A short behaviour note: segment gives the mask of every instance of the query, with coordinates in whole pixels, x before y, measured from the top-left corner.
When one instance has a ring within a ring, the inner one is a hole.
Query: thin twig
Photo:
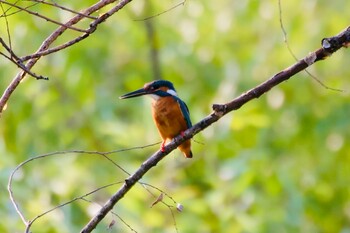
[[[7,13],[7,12],[11,10],[9,9],[15,8],[10,6],[4,13],[5,14],[0,15],[0,17],[4,17],[6,13],[6,15],[7,16],[11,16],[16,14],[22,11],[21,9],[15,9],[15,11],[10,13]],[[37,5],[39,3],[34,3],[25,7],[24,8],[24,9],[28,9],[32,7]],[[12,4],[16,4],[15,5],[22,0],[18,0],[16,1]]]
[[[150,190],[145,187],[148,186],[159,191],[161,193],[168,197],[175,205],[179,204],[173,199],[175,198],[172,197],[167,193],[157,187],[153,186],[153,185],[142,182],[137,182],[139,183],[154,197],[156,197]],[[173,210],[174,206],[168,204],[163,200],[161,200],[161,203],[167,207],[171,214],[174,224],[174,226],[177,233],[178,231],[178,229],[175,216]]]
[[[119,220],[133,232],[137,233],[137,231],[130,226],[126,221],[115,212],[113,211],[111,211],[112,215],[116,216]],[[85,201],[87,201],[85,202],[93,203],[93,202],[84,198],[81,199]],[[97,204],[101,207],[103,206],[98,204],[98,203],[94,203]]]
[[[15,64],[25,72],[34,77],[37,79],[41,79],[48,80],[48,79],[49,78],[38,75],[28,69],[27,68],[13,51],[4,41],[0,36],[0,43],[6,50],[11,56],[11,57],[7,55],[2,52],[0,52],[0,55],[4,56],[7,59],[11,61],[11,62]]]
[[[297,57],[291,48],[287,38],[287,33],[284,26],[282,15],[282,11],[281,0],[278,0],[279,15],[279,19],[280,25],[283,35],[284,39],[284,43],[285,43],[288,50],[291,55],[294,59],[295,61],[299,61]],[[308,69],[303,70],[315,81],[325,88],[331,90],[340,92],[344,92],[344,90],[339,89],[330,87],[325,84],[314,75],[310,73]]]
[[[28,159],[24,161],[18,165],[16,167],[11,173],[8,182],[8,190],[10,198],[11,201],[14,206],[16,211],[26,226],[30,223],[34,221],[33,220],[29,221],[26,220],[23,214],[20,209],[18,204],[15,198],[12,190],[12,186],[13,178],[17,171],[24,166],[29,163],[36,160],[43,159],[49,157],[58,155],[75,154],[99,155],[103,156],[106,159],[112,163],[125,173],[128,175],[131,175],[127,171],[117,164],[106,155],[124,152],[138,149],[142,149],[153,146],[159,144],[159,142],[156,143],[150,144],[149,145],[133,147],[124,149],[117,150],[106,152],[93,151],[75,150],[60,151],[52,152],[36,156]]]
[[[39,58],[39,57],[43,56],[62,50],[75,44],[86,38],[96,30],[98,25],[103,22],[108,18],[118,11],[127,4],[127,3],[133,1],[131,0],[126,0],[119,2],[119,4],[106,13],[100,16],[90,24],[90,28],[86,31],[86,33],[71,40],[63,44],[57,46],[50,49],[49,48],[44,50],[38,51],[36,53],[22,57],[21,59],[24,61],[31,59]],[[114,1],[109,2],[109,4],[115,1],[116,0],[112,0]],[[86,14],[85,12],[84,15]]]
[[[47,21],[61,26],[66,27],[72,30],[80,32],[86,32],[86,30],[85,30],[71,26],[72,25],[67,25],[57,21],[45,16],[40,14],[36,12],[31,11],[24,7],[19,6],[15,4],[2,0],[0,0],[0,2],[10,6],[18,9],[27,13],[31,15],[33,15],[39,18],[41,18]]]
[[[74,25],[79,22],[83,19],[85,19],[84,15],[89,15],[118,0],[102,0],[82,11],[82,14],[77,15],[72,18],[64,24],[66,26],[61,26],[45,39],[42,44],[34,54],[39,54],[49,49],[53,42],[67,30],[68,26]],[[103,14],[90,24],[90,27],[85,34],[70,42],[63,48],[65,48],[74,44],[86,38],[96,30],[98,25],[103,22],[115,13],[117,12],[133,0],[120,0],[117,5],[107,12]],[[21,71],[14,77],[12,81],[5,90],[3,94],[0,99],[0,114],[2,113],[8,101],[12,94],[23,79],[27,73],[25,71]],[[41,56],[31,57],[26,64],[26,69],[29,70],[34,66]],[[59,50],[55,50],[55,52]]]
[[[123,182],[115,182],[110,184],[102,186],[91,191],[85,194],[58,205],[38,215],[30,221],[28,223],[25,230],[26,233],[29,233],[31,227],[36,220],[56,210],[72,203],[78,200],[82,200],[86,201],[85,197],[89,196],[103,189],[122,183]]]
[[[21,61],[16,61],[12,58],[14,57],[10,57],[5,54],[1,52],[0,51],[0,55],[4,56],[5,58],[9,60],[13,63],[15,64],[26,73],[35,78],[38,80],[41,79],[45,80],[49,80],[49,78],[47,77],[43,77],[45,76],[38,75],[28,69],[27,68]]]
[[[24,0],[27,1],[34,2],[43,4],[59,8],[65,11],[70,12],[74,14],[80,15],[86,18],[93,19],[93,20],[97,19],[97,17],[89,15],[84,14],[80,12],[76,11],[73,10],[58,4],[55,2],[52,3],[44,1],[45,0]]]
[[[30,220],[26,220],[23,213],[20,210],[17,201],[16,201],[12,190],[12,186],[13,178],[17,171],[21,168],[27,164],[36,160],[42,159],[53,156],[70,154],[72,153],[76,154],[97,155],[103,156],[106,159],[121,170],[128,175],[131,175],[127,171],[117,164],[111,159],[107,156],[112,154],[124,152],[133,150],[138,149],[142,149],[154,146],[159,144],[161,142],[157,142],[143,146],[140,146],[117,150],[105,152],[95,151],[73,150],[65,151],[60,151],[48,153],[31,158],[21,163],[14,169],[9,178],[8,186],[8,190],[10,195],[11,202],[12,202],[17,212],[26,226],[25,232],[30,232],[30,229],[36,220],[53,211],[57,209],[72,203],[78,200],[83,200],[88,201],[84,198],[102,189],[109,187],[113,185],[123,183],[121,182],[116,182],[111,184],[105,185],[78,197],[58,205],[38,215],[34,218]],[[156,196],[146,187],[150,187],[157,190],[165,195],[176,204],[176,201],[168,194],[159,188],[147,183],[143,182],[138,182],[154,197]],[[163,201],[162,202],[171,212],[176,230],[177,228],[174,214],[172,209],[174,206],[169,205]],[[124,223],[131,231],[137,232],[118,215],[113,212],[111,213],[118,217],[120,221]]]
[[[12,43],[11,36],[10,32],[9,27],[7,16],[2,3],[0,3],[3,14],[2,15],[4,16],[6,25],[6,31],[8,39],[8,40],[10,51],[12,51]],[[12,57],[12,52],[11,55]]]
[[[11,56],[11,58],[15,59],[16,60],[20,60],[18,56],[14,53],[9,44],[9,47],[1,37],[0,38],[0,43]]]
[[[153,18],[157,17],[166,13],[182,5],[185,5],[186,0],[182,0],[184,1],[180,2],[177,4],[173,6],[168,9],[154,15],[146,17],[147,18],[138,19],[133,20],[135,21],[142,21],[149,20]]]

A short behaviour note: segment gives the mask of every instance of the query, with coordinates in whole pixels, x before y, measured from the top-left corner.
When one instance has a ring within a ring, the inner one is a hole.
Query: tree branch
[[[86,18],[93,19],[97,19],[97,17],[92,16],[81,13],[77,11],[75,11],[66,7],[65,7],[54,2],[53,3],[47,2],[43,0],[26,0],[29,1],[39,3],[47,5],[54,7],[56,7],[68,12],[75,14],[81,15],[85,17]]]
[[[342,47],[348,47],[350,44],[350,26],[336,36],[329,38],[322,39],[322,47],[291,66],[278,73],[268,80],[254,88],[225,104],[214,104],[212,113],[189,129],[184,132],[184,134],[176,137],[168,144],[164,147],[164,152],[158,151],[146,160],[134,174],[127,178],[121,187],[104,205],[99,211],[88,223],[82,230],[81,233],[87,233],[92,231],[97,225],[108,213],[114,206],[145,174],[168,154],[183,142],[191,138],[218,120],[223,116],[232,111],[238,109],[248,102],[255,98],[258,98],[272,88],[285,81],[314,63],[326,58],[338,50]]]
[[[19,10],[19,11],[23,11],[31,15],[33,15],[37,17],[45,20],[52,23],[59,25],[63,27],[66,27],[72,30],[74,30],[80,32],[86,32],[85,30],[81,29],[68,25],[66,25],[50,18],[40,14],[36,12],[31,11],[24,7],[21,7],[16,4],[11,3],[7,1],[1,0],[0,1],[0,3],[8,5]]]
[[[86,38],[96,30],[98,25],[103,22],[133,0],[121,0],[111,9],[97,18],[91,23],[89,28],[80,36],[64,44],[51,49],[49,48],[53,43],[59,37],[69,28],[86,18],[86,15],[90,15],[95,12],[108,5],[117,1],[118,0],[101,0],[93,5],[87,8],[83,11],[72,18],[68,21],[62,26],[58,27],[51,35],[46,38],[38,49],[34,54],[21,58],[21,61],[28,60],[28,62],[24,66],[26,67],[21,67],[23,70],[16,75],[15,77],[5,90],[3,94],[0,99],[0,114],[2,113],[10,97],[25,76],[37,62],[41,57],[68,47]]]

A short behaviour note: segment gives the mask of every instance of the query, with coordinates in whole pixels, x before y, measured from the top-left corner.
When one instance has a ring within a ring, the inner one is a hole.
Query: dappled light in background
[[[49,77],[50,81],[38,80],[28,76],[12,96],[0,118],[0,197],[0,232],[22,232],[23,224],[7,198],[6,182],[13,168],[30,157],[50,152],[74,149],[96,151],[110,151],[151,144],[161,140],[151,118],[151,98],[140,98],[122,102],[118,97],[141,86],[154,78],[150,57],[150,45],[145,22],[139,19],[157,15],[149,20],[155,30],[154,48],[158,51],[162,77],[173,82],[180,96],[188,104],[193,124],[209,114],[213,103],[225,103],[257,85],[295,62],[285,43],[280,25],[278,2],[226,1],[187,1],[170,11],[160,14],[176,4],[172,1],[133,1],[99,27],[95,33],[73,47],[45,57],[34,68],[35,73]],[[172,152],[144,177],[144,181],[163,190],[183,206],[180,213],[168,197],[164,195],[164,201],[174,206],[174,219],[168,208],[160,203],[150,207],[161,193],[157,190],[150,188],[156,197],[149,194],[141,185],[137,185],[112,210],[137,232],[177,232],[224,232],[350,232],[350,153],[350,109],[349,80],[350,72],[347,66],[350,59],[350,49],[344,49],[309,69],[326,86],[343,90],[339,92],[326,89],[305,73],[301,73],[238,110],[225,116],[218,122],[196,136],[192,145],[193,159],[186,161],[178,150]],[[124,180],[127,176],[112,164],[98,157],[71,155],[47,159],[30,164],[18,172],[14,180],[14,190],[25,213],[30,219],[59,204],[107,184]],[[348,26],[348,11],[350,2],[335,1],[330,4],[326,1],[281,1],[282,14],[289,45],[297,57],[301,58],[320,47],[322,38],[332,36]],[[36,222],[32,228],[33,232],[78,232],[118,188],[114,186],[102,190],[87,198],[90,202],[80,201],[53,212]],[[9,16],[12,45],[21,56],[34,52],[54,27],[44,21],[21,14]],[[155,146],[108,155],[129,173],[136,170],[144,160],[160,147]],[[132,231],[120,219],[110,214],[95,232],[119,232]],[[16,66],[3,59],[0,63],[0,88],[2,92],[18,71]],[[0,35],[6,35],[5,18],[1,18]],[[52,12],[59,19],[66,19],[70,15]],[[46,10],[44,6],[36,6],[35,11]],[[70,4],[76,6],[84,2],[78,1]],[[113,219],[116,223],[106,230]]]

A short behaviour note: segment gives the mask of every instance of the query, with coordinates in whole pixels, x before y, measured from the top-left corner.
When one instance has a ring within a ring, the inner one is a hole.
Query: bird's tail
[[[178,147],[181,152],[183,153],[186,158],[192,158],[193,156],[191,149],[191,141],[189,140],[187,140]]]

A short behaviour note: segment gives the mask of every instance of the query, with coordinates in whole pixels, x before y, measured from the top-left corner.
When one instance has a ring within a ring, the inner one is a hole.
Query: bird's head
[[[144,95],[149,95],[154,99],[158,99],[162,97],[171,96],[177,96],[176,90],[171,82],[166,80],[156,80],[145,84],[144,87],[119,97],[121,99],[131,98]]]

